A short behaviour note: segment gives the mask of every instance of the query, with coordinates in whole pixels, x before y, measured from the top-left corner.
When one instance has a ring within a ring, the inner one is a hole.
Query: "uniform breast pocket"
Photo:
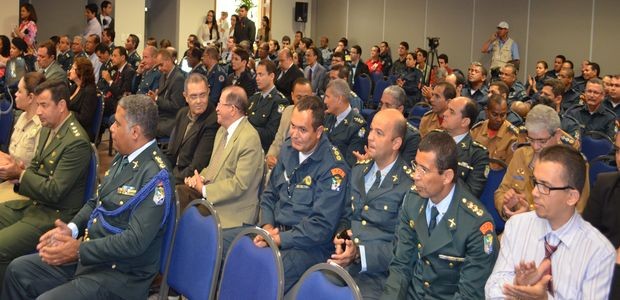
[[[392,220],[396,223],[399,207],[398,201],[375,201],[372,205],[376,214],[379,219],[386,220]]]
[[[461,255],[443,254],[438,254],[438,262],[439,266],[437,266],[438,273],[439,277],[443,277],[447,279],[454,277],[454,283],[458,282],[458,276],[460,269],[462,265],[465,261],[465,257]],[[449,283],[452,280],[448,280]]]
[[[308,187],[296,187],[293,192],[291,199],[292,205],[294,211],[302,213],[307,212],[311,208],[313,201],[313,194],[312,190]]]

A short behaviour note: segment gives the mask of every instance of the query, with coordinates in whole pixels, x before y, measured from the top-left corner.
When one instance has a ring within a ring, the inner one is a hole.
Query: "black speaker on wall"
[[[307,22],[308,10],[308,3],[306,2],[296,2],[295,5],[295,21],[298,22]]]

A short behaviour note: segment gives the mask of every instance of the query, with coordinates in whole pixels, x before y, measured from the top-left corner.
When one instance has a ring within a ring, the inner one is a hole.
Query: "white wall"
[[[200,26],[204,23],[208,10],[215,10],[215,0],[211,0],[207,1],[203,0],[179,0],[178,8],[179,16],[179,21],[177,35],[178,36],[177,47],[180,57],[187,48],[187,43],[186,41],[189,34],[197,34]],[[220,16],[216,15],[216,20]]]
[[[116,35],[115,40],[115,45],[124,46],[127,38],[130,34],[134,34],[138,36],[140,40],[140,43],[138,48],[138,52],[141,53],[144,46],[145,39],[145,14],[144,10],[145,4],[144,0],[124,0],[120,1],[116,1],[114,8],[114,13],[115,31]]]
[[[272,38],[281,41],[282,36],[287,35],[293,39],[296,31],[301,31],[305,34],[303,35],[312,37],[313,24],[318,20],[313,8],[316,4],[316,0],[272,0],[271,16],[272,30]],[[294,16],[295,2],[308,2],[308,23],[296,22],[294,20]],[[261,25],[257,24],[257,30]]]
[[[45,41],[54,35],[61,35],[66,34],[71,37],[75,35],[82,35],[86,24],[84,13],[86,1],[64,0],[56,0],[52,1],[46,0],[30,0],[37,13],[38,20],[37,25],[38,25],[37,40],[39,42]],[[14,1],[18,3],[20,1]],[[63,9],[57,9],[61,7]],[[4,11],[4,6],[2,10]]]
[[[13,29],[19,22],[19,1],[17,0],[7,1],[9,0],[3,0],[1,5],[2,9],[0,11],[0,34],[5,35],[10,38],[10,33]]]

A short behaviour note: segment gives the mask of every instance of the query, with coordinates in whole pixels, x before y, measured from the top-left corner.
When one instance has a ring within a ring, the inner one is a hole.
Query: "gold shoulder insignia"
[[[481,144],[476,141],[473,141],[472,144],[481,148],[485,150],[487,150],[487,146],[486,148],[485,146]]]
[[[563,143],[569,145],[573,145],[575,143],[575,139],[568,135],[563,133],[560,138],[562,142]]]
[[[365,124],[365,123],[364,119],[358,116],[356,116],[352,119],[359,124]]]
[[[511,124],[508,127],[509,131],[515,134],[516,135],[520,134],[519,133],[519,129],[515,126]]]
[[[434,112],[431,110],[428,111],[422,116],[426,116],[431,114]]]
[[[472,126],[473,127],[469,130],[472,130],[480,126],[482,126],[482,125],[484,122],[485,121],[481,121],[479,122]]]
[[[166,166],[161,157],[154,152],[154,156],[153,157],[156,162],[160,168],[161,169],[165,169],[166,167]]]
[[[342,156],[337,147],[333,146],[332,147],[332,153],[334,157],[337,161],[341,161],[343,160]]]

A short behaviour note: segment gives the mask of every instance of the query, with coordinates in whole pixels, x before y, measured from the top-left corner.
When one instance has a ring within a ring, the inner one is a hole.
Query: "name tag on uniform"
[[[126,185],[122,186],[117,189],[117,193],[122,195],[133,196],[137,193],[137,189],[134,187]]]
[[[438,257],[443,260],[446,260],[456,262],[464,262],[465,260],[465,258],[459,257],[450,256],[441,254],[439,254]]]

